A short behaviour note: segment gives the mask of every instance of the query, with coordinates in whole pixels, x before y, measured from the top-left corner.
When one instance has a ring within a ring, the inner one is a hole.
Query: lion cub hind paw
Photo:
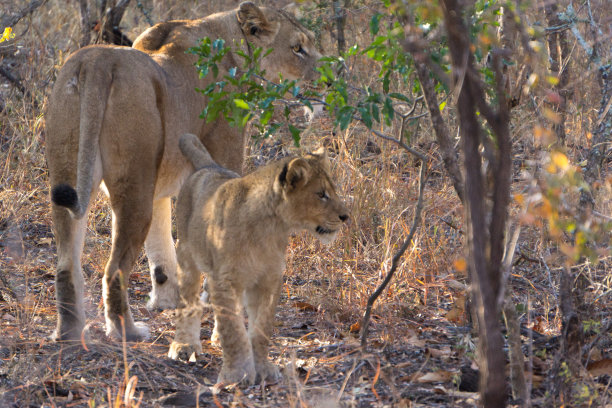
[[[183,343],[172,342],[168,353],[168,357],[175,360],[194,362],[196,361],[198,355],[202,352],[201,345],[197,346],[192,345]]]

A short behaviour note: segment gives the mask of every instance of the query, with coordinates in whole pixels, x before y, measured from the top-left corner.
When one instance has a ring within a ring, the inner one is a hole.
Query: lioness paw
[[[256,377],[256,372],[254,364],[252,360],[247,360],[238,366],[230,367],[224,364],[216,382],[219,384],[228,385],[238,383],[250,385],[255,383]]]
[[[169,350],[168,357],[175,360],[190,361],[195,360],[202,351],[201,344],[194,345],[182,343],[172,342]]]
[[[129,326],[125,328],[125,340],[129,342],[138,342],[147,340],[149,337],[149,329],[147,325],[141,322],[136,322]],[[107,327],[106,331],[106,335],[116,340],[121,340],[123,336],[121,331],[117,330],[115,326],[111,321],[107,321],[106,325]]]
[[[177,283],[172,283],[168,281],[162,285],[154,285],[153,289],[150,293],[150,298],[146,305],[148,310],[171,310],[177,308],[179,301],[179,291]]]
[[[269,383],[275,383],[282,378],[282,374],[280,372],[279,367],[274,364],[270,362],[266,362],[265,364],[258,365],[256,369],[257,373],[257,377],[256,381],[261,382],[265,381]]]

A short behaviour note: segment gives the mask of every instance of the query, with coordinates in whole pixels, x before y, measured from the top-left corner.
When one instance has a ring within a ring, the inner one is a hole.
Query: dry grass
[[[152,341],[125,346],[104,340],[100,280],[110,246],[110,211],[107,201],[99,196],[90,215],[83,264],[87,282],[88,316],[93,339],[86,347],[63,348],[48,341],[55,322],[54,289],[55,248],[51,227],[44,149],[44,115],[47,99],[57,69],[78,44],[79,33],[77,4],[51,0],[14,28],[18,38],[10,44],[0,44],[0,61],[17,72],[30,95],[24,95],[5,81],[0,83],[0,249],[0,394],[0,404],[20,406],[121,406],[136,406],[142,392],[141,406],[180,404],[195,405],[194,390],[201,389],[200,406],[230,405],[257,406],[394,406],[473,406],[475,394],[453,394],[452,374],[473,361],[473,344],[462,308],[466,292],[455,281],[466,282],[462,273],[455,270],[454,261],[463,256],[462,208],[446,176],[426,119],[412,128],[412,141],[427,153],[432,171],[426,192],[423,222],[389,287],[375,305],[370,338],[371,352],[362,360],[351,327],[360,320],[368,298],[385,275],[391,257],[409,230],[417,194],[418,164],[395,145],[377,140],[357,124],[337,134],[327,118],[315,118],[302,141],[306,149],[321,144],[329,146],[339,189],[351,207],[352,221],[332,246],[324,246],[307,235],[294,236],[287,251],[287,270],[272,354],[278,363],[286,366],[284,381],[271,387],[239,389],[213,396],[208,389],[220,368],[220,350],[204,341],[205,358],[195,364],[180,364],[164,357],[174,332],[169,311],[153,316],[143,309],[150,286],[144,254],[131,276],[130,294],[135,316],[151,325]],[[516,304],[529,304],[530,314],[521,316],[523,323],[534,323],[536,332],[557,335],[561,323],[555,297],[562,257],[537,227],[524,228],[511,281]],[[528,107],[514,112],[515,172],[532,171],[528,160],[538,162],[542,153],[534,144],[532,128],[540,120]],[[596,322],[610,318],[610,259],[603,257],[597,263],[578,266],[592,286],[588,292]],[[154,20],[197,17],[219,9],[225,2],[161,1],[144,1]],[[594,101],[589,105],[572,104],[570,157],[579,162],[583,157],[582,136],[592,127]],[[367,23],[372,9],[352,9],[346,36],[363,44],[368,41]],[[249,164],[270,158],[279,141],[251,141]],[[123,22],[126,34],[133,38],[148,26],[139,9],[131,8]],[[376,67],[349,60],[358,83],[376,85]],[[417,383],[418,373],[448,372],[436,394],[431,383]],[[612,193],[607,185],[600,193],[597,208],[604,214],[612,214]],[[321,44],[326,52],[335,52],[328,29],[321,30]],[[602,402],[610,403],[610,389],[596,386]],[[209,313],[203,321],[203,339],[209,339],[211,328]],[[512,190],[521,191],[528,180],[517,178]],[[282,151],[294,150],[287,138],[280,138]],[[426,348],[442,350],[453,345],[449,355],[427,352]],[[610,341],[607,347],[598,349],[601,357],[610,356]],[[592,89],[584,74],[577,86]],[[449,106],[444,112],[453,126],[453,111]],[[19,1],[6,7],[13,9],[27,2]],[[536,387],[535,402],[544,389]],[[322,11],[312,9],[310,16],[314,18]],[[397,131],[397,123],[385,130]],[[459,309],[457,317],[446,314]]]

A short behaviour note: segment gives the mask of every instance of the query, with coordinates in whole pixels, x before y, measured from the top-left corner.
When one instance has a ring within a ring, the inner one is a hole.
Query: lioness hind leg
[[[259,283],[254,287],[247,290],[245,296],[247,312],[249,320],[249,328],[248,333],[252,349],[258,381],[274,381],[280,379],[280,373],[278,367],[268,360],[269,346],[274,324],[274,316],[280,293],[282,279],[280,274],[271,275],[264,281]]]
[[[242,288],[236,287],[234,281],[222,279],[209,279],[209,285],[211,301],[216,318],[218,332],[223,354],[223,365],[217,382],[226,384],[242,382],[251,384],[255,381],[256,375],[252,349],[249,342],[244,322],[242,307]],[[227,276],[235,276],[230,273],[226,273]]]
[[[135,188],[130,195],[126,193],[117,195],[123,198],[120,203],[113,203],[114,194],[109,188],[113,212],[113,234],[111,254],[105,269],[105,274],[103,280],[103,295],[105,303],[106,334],[116,338],[122,338],[124,330],[126,341],[140,341],[148,338],[148,328],[143,324],[135,324],[129,306],[127,289],[129,278],[129,274],[142,247],[150,224],[152,208],[152,197],[139,196],[139,191]],[[129,197],[133,193],[137,197]],[[135,205],[136,201],[140,205]]]
[[[85,325],[85,317],[83,296],[84,286],[80,257],[82,252],[87,221],[87,217],[77,220],[73,219],[65,208],[53,205],[52,210],[53,222],[58,252],[58,259],[55,282],[58,316],[56,329],[52,337],[56,340],[78,340]]]
[[[148,259],[152,284],[152,290],[150,294],[150,299],[146,306],[150,309],[176,309],[179,298],[179,292],[177,280],[177,262],[175,249],[171,231],[171,199],[168,197],[156,200],[153,204],[153,216],[151,225],[145,243],[145,248]]]
[[[177,250],[179,254],[180,264],[177,273],[181,298],[180,306],[175,313],[175,337],[170,347],[168,356],[173,359],[189,360],[193,353],[199,354],[202,351],[200,339],[200,323],[203,310],[203,306],[198,296],[198,292],[200,285],[200,273],[187,250],[185,252],[179,242]]]

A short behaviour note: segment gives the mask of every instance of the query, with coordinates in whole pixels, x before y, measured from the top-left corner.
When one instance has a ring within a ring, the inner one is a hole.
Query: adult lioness
[[[242,381],[250,382],[278,377],[278,368],[268,361],[268,347],[284,269],[285,251],[291,231],[305,229],[327,243],[334,239],[339,229],[348,218],[347,209],[337,195],[329,171],[329,162],[323,150],[299,158],[289,157],[263,167],[241,178],[236,174],[216,164],[195,135],[187,134],[180,138],[180,149],[198,171],[190,176],[182,188],[177,201],[177,223],[178,233],[177,254],[180,267],[178,275],[182,306],[177,310],[176,335],[169,352],[170,358],[189,357],[192,352],[201,352],[200,333],[201,304],[199,299],[200,275],[203,271],[208,279],[208,289],[215,316],[216,327],[223,352],[223,366],[217,382],[232,383]],[[243,298],[249,320],[248,334],[245,328],[241,309]]]
[[[127,340],[139,340],[146,336],[146,327],[135,325],[129,309],[127,291],[128,275],[144,243],[148,257],[153,287],[149,307],[174,307],[178,299],[176,276],[176,257],[171,232],[171,200],[193,168],[179,152],[178,137],[187,131],[196,134],[219,163],[237,172],[242,172],[244,140],[242,131],[231,127],[222,119],[208,124],[198,118],[207,101],[195,88],[204,88],[212,78],[199,79],[195,67],[196,57],[185,52],[203,37],[224,38],[227,44],[241,43],[245,53],[251,52],[252,47],[274,48],[273,52],[260,62],[272,79],[279,71],[287,78],[312,78],[319,54],[314,48],[312,35],[285,11],[256,6],[250,2],[244,2],[235,10],[211,15],[203,19],[165,22],[150,28],[135,40],[133,48],[105,46],[86,47],[73,54],[60,71],[50,99],[46,122],[46,151],[50,177],[53,218],[58,249],[56,284],[58,315],[56,337],[63,340],[79,338],[84,325],[83,288],[81,258],[88,205],[103,180],[110,197],[113,219],[112,247],[103,282],[107,334],[120,337],[123,325]],[[229,54],[220,67],[221,72],[243,63],[239,58]]]

